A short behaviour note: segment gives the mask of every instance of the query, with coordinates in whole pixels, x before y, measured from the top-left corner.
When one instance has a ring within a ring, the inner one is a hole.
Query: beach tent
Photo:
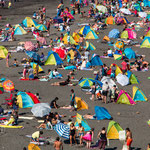
[[[18,23],[16,26],[15,24],[14,35],[23,35],[28,33],[22,28],[22,25],[21,27]]]
[[[49,51],[48,54],[45,64],[46,65],[59,65],[63,64],[63,62],[57,53],[52,51]]]
[[[120,17],[123,18],[124,22],[124,24],[129,24],[130,23],[126,17]]]
[[[118,82],[121,86],[125,86],[129,84],[129,78],[127,76],[120,73],[116,76],[117,83]]]
[[[73,32],[72,36],[76,43],[80,42],[79,41],[80,35],[78,34],[79,33]]]
[[[127,71],[126,74],[129,79],[130,84],[138,84],[139,82],[137,78],[131,71]]]
[[[95,111],[96,119],[99,120],[108,119],[112,119],[112,118],[107,109],[103,107],[95,106]]]
[[[109,32],[108,37],[111,38],[119,38],[119,35],[120,33],[118,29],[113,29]]]
[[[122,90],[121,90],[118,96],[116,103],[119,104],[125,104],[132,105],[136,104],[134,101],[126,91]]]
[[[30,41],[26,41],[24,44],[25,50],[27,51],[31,51],[35,49],[35,48],[34,44]]]
[[[0,94],[3,94],[4,90],[1,82],[0,84]]]
[[[99,12],[105,13],[108,12],[107,8],[105,6],[101,5],[97,5],[96,8],[97,8]]]
[[[121,38],[130,39],[136,39],[137,37],[136,31],[135,33],[132,29],[124,29],[126,30],[121,33]]]
[[[46,39],[47,38],[38,36],[36,37],[35,37],[37,41],[39,41],[41,44],[46,45],[47,43]]]
[[[36,21],[29,17],[27,17],[22,21],[24,22],[22,22],[25,27],[27,27],[31,28],[32,26],[36,27],[38,25]]]
[[[129,60],[133,58],[135,59],[136,57],[136,53],[131,49],[133,48],[126,48],[124,51],[125,55]]]
[[[114,65],[115,65],[116,68],[115,73],[116,76],[121,73],[122,73],[122,70],[121,69],[117,64],[111,64],[109,68],[110,68],[107,72],[107,75],[111,75],[111,67]]]
[[[142,101],[147,101],[147,97],[145,95],[138,87],[134,86],[133,87],[133,99],[135,102],[137,101],[144,102]]]
[[[140,4],[136,3],[134,5],[134,10],[135,8],[138,12],[142,12],[142,8],[141,8]]]
[[[104,85],[107,81],[108,83],[108,85],[110,89],[111,89],[115,84],[117,88],[117,85],[116,84],[110,77],[106,76],[102,76],[104,77],[101,79],[101,81]]]
[[[40,61],[40,55],[38,53],[31,51],[26,51],[26,54],[31,58],[33,58],[33,60]]]
[[[31,110],[31,112],[32,112],[34,116],[39,117],[43,117],[47,115],[49,115],[50,111],[51,113],[51,107],[50,109],[49,103],[37,103],[39,104],[34,104]]]
[[[46,26],[42,24],[38,24],[36,27],[36,29],[40,30],[41,31],[46,31],[47,29],[47,27]]]
[[[123,131],[123,130],[120,125],[116,122],[114,121],[110,121],[107,129],[107,139],[109,139],[114,140],[119,139],[119,131]]]
[[[77,58],[81,58],[81,55],[77,49],[71,49],[73,48],[69,49],[68,54],[70,54],[70,59],[73,60],[74,58],[74,53],[75,55],[74,51],[78,52],[77,53]]]
[[[110,41],[109,37],[105,35],[103,39],[103,41],[105,41],[109,42]]]
[[[95,32],[96,31],[90,30],[89,30],[85,37],[85,39],[99,39],[99,38]]]
[[[86,45],[85,49],[88,50],[95,50],[97,48],[90,42],[86,41]]]
[[[75,99],[77,106],[77,111],[85,109],[88,109],[88,104],[83,100],[79,97],[75,97]]]
[[[64,43],[65,44],[70,44],[68,43],[73,44],[78,44],[76,42],[71,35],[69,35],[66,33],[63,38],[62,40]]]
[[[35,104],[40,103],[40,102],[36,96],[32,93],[30,92],[26,92],[26,94],[28,94],[32,99],[34,103]]]
[[[115,45],[113,45],[115,49],[119,50],[123,50],[124,48],[124,42],[119,40],[118,40],[113,44]]]
[[[30,64],[34,70],[34,73],[36,73],[36,69],[37,63],[33,62],[32,62]],[[43,70],[41,66],[39,64],[38,69],[38,73],[43,72]]]
[[[125,8],[121,8],[120,11],[121,12],[127,15],[131,15],[131,11],[130,10]]]
[[[93,78],[84,78],[80,80],[78,84],[83,88],[90,88],[93,84],[95,81]]]
[[[2,82],[3,88],[5,92],[9,92],[9,93],[15,90],[15,88],[14,83],[10,80],[4,80],[6,81]]]
[[[150,48],[150,37],[144,37],[144,38],[141,44],[140,48]]]
[[[145,35],[145,37],[150,37],[150,30],[148,30]]]
[[[35,100],[31,98],[33,97],[31,97],[25,92],[20,91],[20,92],[17,93],[17,103],[19,104],[19,108],[30,108],[34,106],[32,105],[36,104],[34,103],[38,101],[33,101]]]
[[[105,19],[105,23],[108,24],[115,24],[115,20],[113,16],[109,16],[111,17],[108,17]]]
[[[0,58],[6,58],[8,53],[8,51],[4,46],[0,46]]]
[[[41,150],[36,144],[30,143],[28,146],[28,150]]]
[[[93,66],[102,66],[103,64],[103,63],[100,58],[100,56],[96,54],[93,54],[90,61],[92,67]]]
[[[68,125],[61,123],[57,123],[54,127],[54,129],[60,137],[62,137],[66,139],[69,139],[70,135],[69,137],[70,133],[69,135],[70,131],[70,127]]]
[[[54,47],[52,50],[57,53],[62,60],[64,60],[66,57],[66,50],[60,47]]]
[[[78,113],[77,112],[76,117],[75,126],[78,127],[80,122],[84,128],[84,131],[88,131],[91,130],[91,129],[87,122],[83,117],[83,116]]]
[[[143,0],[144,6],[145,7],[150,7],[150,0]]]
[[[84,26],[80,29],[79,34],[83,35],[87,35],[88,32],[92,30],[93,31],[95,30],[91,27],[87,25],[86,25]]]

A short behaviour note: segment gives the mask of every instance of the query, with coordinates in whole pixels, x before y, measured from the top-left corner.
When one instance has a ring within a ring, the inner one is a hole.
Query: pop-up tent
[[[100,56],[96,54],[93,54],[90,61],[92,67],[93,66],[102,66],[103,64],[103,63],[100,58]]]
[[[103,107],[95,106],[95,115],[97,120],[109,119],[113,119],[112,118],[107,109]]]
[[[76,116],[75,126],[78,127],[80,122],[81,124],[84,128],[84,131],[88,131],[91,130],[91,129],[87,122],[83,117],[83,116],[77,113]]]
[[[132,29],[124,29],[126,30],[121,33],[121,38],[130,39],[136,39],[137,37],[136,31],[135,33]]]
[[[88,104],[83,100],[79,97],[75,97],[75,99],[77,106],[77,111],[85,109],[88,109]]]
[[[52,51],[49,51],[48,54],[47,59],[45,63],[45,65],[59,65],[63,64],[63,62],[57,53]]]
[[[28,33],[22,28],[22,25],[21,27],[18,23],[17,25],[15,25],[14,35],[23,35]]]
[[[111,17],[108,17],[105,19],[105,23],[108,24],[115,24],[115,20],[113,16],[109,16]]]
[[[141,44],[140,48],[150,48],[150,37],[144,37],[144,38]]]
[[[144,6],[147,7],[147,6],[150,7],[150,0],[143,0]]]
[[[29,17],[27,17],[22,21],[24,22],[22,22],[25,27],[27,27],[31,28],[32,26],[36,27],[38,25],[36,21]]]
[[[147,97],[145,95],[138,87],[134,86],[133,87],[133,99],[135,102],[137,101],[144,102],[142,101],[147,101]]]
[[[123,131],[123,130],[120,125],[116,122],[114,121],[110,121],[107,129],[107,139],[109,139],[114,140],[119,139],[119,131]]]
[[[90,42],[86,41],[86,45],[85,49],[88,50],[95,50],[96,49],[94,45]]]
[[[107,72],[107,75],[111,75],[111,67],[114,65],[115,65],[116,68],[115,73],[116,77],[119,73],[122,73],[122,70],[121,69],[117,64],[111,64],[109,68],[110,68]]]
[[[74,32],[73,32],[72,36],[76,43],[77,42],[78,44],[80,36],[78,33]]]
[[[80,29],[79,34],[83,35],[87,35],[88,32],[92,30],[93,31],[95,30],[91,27],[87,25],[86,25],[84,26]]]
[[[40,30],[41,31],[46,31],[47,29],[47,27],[46,26],[42,24],[38,24],[36,27],[36,29]]]
[[[118,96],[116,103],[121,104],[125,104],[132,105],[136,104],[134,101],[126,91],[122,90],[121,90]]]
[[[109,32],[108,37],[111,38],[119,38],[119,35],[120,33],[118,29],[113,29]]]
[[[66,33],[63,38],[62,40],[64,43],[65,44],[70,44],[68,43],[73,44],[78,44],[76,42],[71,35],[69,35]]]
[[[0,46],[0,58],[6,58],[7,54],[8,54],[8,50],[3,46]]]
[[[139,82],[137,78],[131,71],[127,71],[127,73],[126,74],[129,79],[130,84],[138,84]]]
[[[105,6],[101,5],[97,5],[96,8],[97,8],[99,12],[105,13],[108,12],[107,8]]]
[[[30,64],[34,70],[34,73],[36,73],[36,71],[37,63],[33,62],[30,63]],[[43,70],[41,66],[39,64],[38,69],[38,73],[43,72]]]
[[[27,92],[29,93],[23,92],[21,92],[21,91],[17,93],[17,103],[19,104],[19,108],[29,108],[33,107],[34,104],[40,103],[40,102],[37,98],[37,97],[33,95],[34,94]]]
[[[96,31],[90,30],[89,30],[86,35],[85,38],[86,39],[99,39],[99,38],[95,32]]]
[[[136,53],[131,49],[133,48],[127,48],[124,50],[125,56],[129,59],[135,58],[134,59],[136,58]]]
[[[66,50],[60,47],[54,47],[52,50],[57,53],[62,60],[64,60],[66,57]]]

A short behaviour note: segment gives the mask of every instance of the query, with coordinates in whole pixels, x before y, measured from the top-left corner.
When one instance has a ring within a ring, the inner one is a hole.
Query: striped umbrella
[[[69,139],[69,134],[70,130],[69,126],[62,123],[58,123],[60,124],[56,124],[54,128],[58,135],[66,139]]]
[[[123,50],[124,46],[124,42],[120,41],[116,41],[114,45],[114,48],[118,50]]]
[[[79,85],[83,88],[90,88],[93,84],[95,81],[93,78],[83,78],[83,79],[79,81]]]
[[[6,92],[10,92],[14,90],[15,90],[14,84],[11,80],[7,80],[2,83],[3,85],[4,91]]]

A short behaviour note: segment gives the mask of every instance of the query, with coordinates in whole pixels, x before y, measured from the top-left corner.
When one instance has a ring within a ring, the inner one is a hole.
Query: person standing
[[[70,126],[70,146],[72,146],[72,141],[74,140],[77,145],[76,138],[76,126],[75,128],[74,123],[71,123]]]
[[[102,102],[106,104],[107,102],[107,96],[109,88],[108,83],[109,82],[105,82],[105,84],[103,84],[102,89]]]
[[[107,143],[107,137],[105,127],[103,127],[101,131],[98,133],[99,143],[99,149],[101,149],[105,150],[105,147]]]
[[[131,150],[131,145],[133,140],[132,137],[132,133],[129,128],[126,128],[126,143],[128,150]]]
[[[150,142],[147,147],[147,150],[150,150]]]
[[[125,73],[127,70],[127,64],[125,60],[123,60],[122,64],[121,62],[123,74],[125,74]]]
[[[71,90],[70,101],[70,105],[72,108],[71,112],[72,111],[74,110],[75,95],[74,90],[72,88]]]
[[[116,67],[114,63],[113,66],[111,68],[111,76],[110,77],[114,79],[115,77]]]
[[[9,60],[11,57],[11,52],[8,52],[7,56],[6,57],[6,67],[9,67]]]
[[[93,85],[91,87],[91,91],[92,95],[91,100],[94,101],[96,89],[96,86],[94,82]]]
[[[55,141],[53,146],[55,150],[59,150],[62,149],[63,150],[63,144],[58,136]]]
[[[78,132],[79,137],[80,141],[80,145],[83,145],[83,141],[82,137],[84,136],[84,128],[81,123],[79,123]]]

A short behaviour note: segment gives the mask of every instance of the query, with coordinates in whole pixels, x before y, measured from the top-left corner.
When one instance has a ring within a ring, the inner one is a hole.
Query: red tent
[[[35,104],[40,103],[40,102],[36,96],[32,93],[26,92],[32,99]]]
[[[61,48],[60,46],[60,48],[56,47],[58,48],[53,48],[53,51],[57,53],[62,60],[64,60],[66,57],[66,50]]]

